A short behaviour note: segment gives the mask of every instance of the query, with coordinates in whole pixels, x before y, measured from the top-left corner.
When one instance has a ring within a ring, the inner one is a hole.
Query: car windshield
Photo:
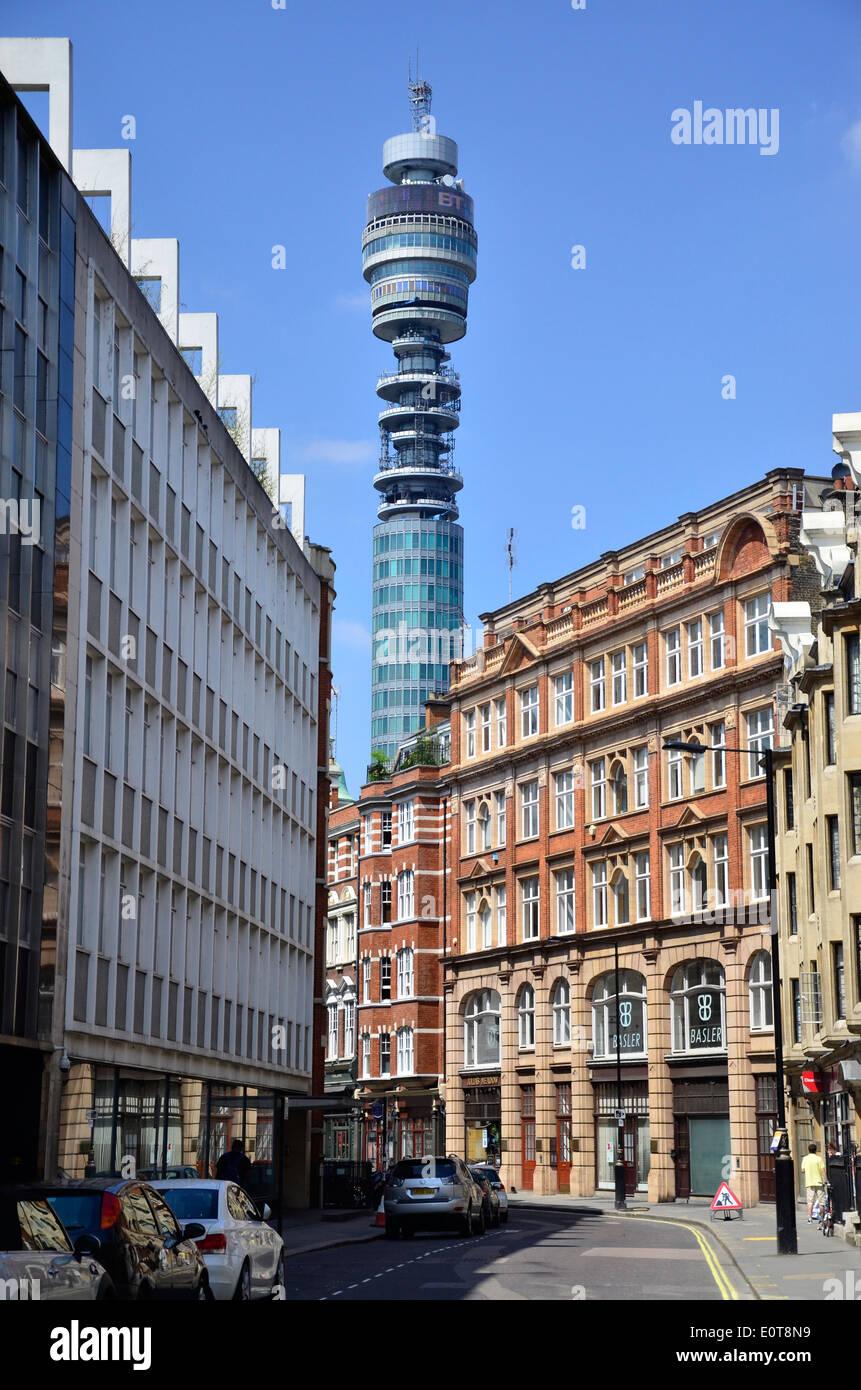
[[[102,1239],[101,1224],[102,1193],[98,1191],[54,1193],[48,1194],[48,1200],[57,1213],[63,1224],[74,1240],[76,1235],[85,1232],[97,1235]]]
[[[218,1214],[218,1188],[162,1188],[156,1185],[162,1196],[180,1222],[217,1219]]]
[[[432,1158],[418,1158],[411,1160],[403,1160],[397,1163],[393,1171],[392,1177],[405,1179],[414,1178],[428,1178],[449,1179],[456,1176],[456,1169],[454,1163],[449,1160],[436,1160]]]

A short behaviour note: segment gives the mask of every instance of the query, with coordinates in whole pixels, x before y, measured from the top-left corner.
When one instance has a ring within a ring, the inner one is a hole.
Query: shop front
[[[832,1186],[836,1219],[841,1220],[844,1212],[861,1210],[861,1156],[859,1152],[859,1113],[857,1096],[861,1093],[861,1060],[845,1059],[831,1067],[802,1071],[800,1079],[802,1093],[821,1129],[821,1147],[825,1153],[828,1179]],[[796,1107],[797,1167],[807,1147],[807,1132],[814,1140],[813,1125],[808,1125],[803,1136],[799,1118],[805,1101],[799,1100]]]
[[[360,1147],[362,1157],[371,1164],[372,1170],[384,1170],[391,1163],[403,1158],[424,1157],[438,1152],[443,1141],[437,1133],[442,1119],[437,1091],[405,1096],[382,1092],[372,1101],[365,1104],[363,1120],[363,1138]]]
[[[59,1164],[61,1174],[71,1178],[142,1175],[147,1177],[214,1176],[218,1159],[239,1138],[252,1165],[245,1185],[252,1196],[273,1206],[281,1200],[283,1185],[284,1096],[250,1087],[139,1071],[132,1068],[75,1062],[68,1076],[61,1101]]]
[[[714,1196],[720,1184],[727,1176],[727,1158],[731,1153],[728,1082],[725,1075],[718,1077],[673,1080],[674,1136],[673,1156],[675,1171],[676,1200],[694,1195]]]
[[[462,1078],[464,1100],[465,1126],[464,1152],[467,1163],[486,1162],[498,1165],[501,1158],[502,1127],[501,1122],[501,1090],[500,1075],[496,1074],[467,1076]]]
[[[627,1080],[623,1079],[621,1093],[621,1107],[617,1081],[603,1080],[594,1082],[596,1158],[596,1185],[599,1189],[614,1190],[615,1148],[619,1131],[617,1112],[621,1108],[625,1113],[622,1135],[622,1150],[626,1171],[626,1191],[631,1194],[639,1190],[646,1190],[651,1163],[648,1084],[647,1079]]]

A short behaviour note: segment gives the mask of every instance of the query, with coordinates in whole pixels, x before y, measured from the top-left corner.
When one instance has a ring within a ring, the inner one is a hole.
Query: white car
[[[500,1207],[499,1211],[501,1223],[505,1224],[508,1220],[509,1204],[507,1192],[499,1176],[498,1170],[490,1164],[473,1164],[470,1171],[488,1179],[498,1196]]]
[[[235,1181],[197,1178],[150,1181],[150,1185],[162,1194],[181,1225],[197,1221],[206,1229],[206,1235],[195,1240],[208,1269],[210,1287],[216,1300],[248,1301],[257,1298],[278,1298],[283,1296],[284,1274],[283,1242],[281,1236],[267,1224],[271,1209],[264,1205],[262,1215],[249,1195]]]
[[[45,1196],[8,1190],[0,1195],[0,1299],[7,1301],[87,1301],[115,1298],[115,1290],[109,1275],[93,1256],[100,1243],[91,1236],[84,1234],[74,1244]]]

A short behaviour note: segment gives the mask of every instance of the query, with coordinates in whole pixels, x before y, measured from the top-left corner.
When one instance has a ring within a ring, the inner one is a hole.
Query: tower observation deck
[[[373,604],[372,747],[392,756],[400,742],[424,723],[423,700],[448,689],[449,661],[462,655],[463,618],[463,536],[456,499],[464,481],[454,462],[454,433],[459,423],[461,381],[449,365],[448,346],[465,335],[469,287],[476,276],[477,238],[473,223],[473,204],[457,174],[458,149],[454,141],[438,134],[430,112],[431,88],[426,82],[410,82],[413,131],[390,138],[383,145],[383,172],[392,185],[369,195],[363,242],[363,274],[370,287],[373,334],[391,344],[396,361],[378,378],[380,458],[374,485],[380,495],[374,537]]]

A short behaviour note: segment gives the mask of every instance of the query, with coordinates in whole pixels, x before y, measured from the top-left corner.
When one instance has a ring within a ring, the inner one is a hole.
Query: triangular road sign
[[[731,1190],[724,1180],[720,1185],[711,1204],[711,1210],[742,1210],[742,1204]]]

